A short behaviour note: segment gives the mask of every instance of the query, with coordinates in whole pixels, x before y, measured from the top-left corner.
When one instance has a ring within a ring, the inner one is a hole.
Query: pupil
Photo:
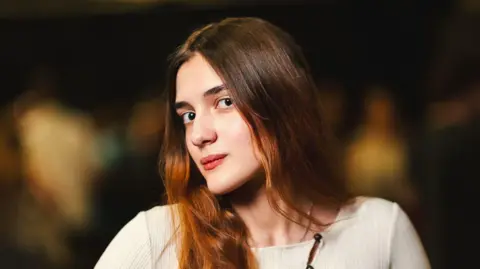
[[[225,102],[226,105],[228,106],[232,105],[232,103],[231,99],[226,99]]]
[[[189,112],[187,116],[189,120],[193,120],[195,116],[194,114],[190,112],[190,114]]]

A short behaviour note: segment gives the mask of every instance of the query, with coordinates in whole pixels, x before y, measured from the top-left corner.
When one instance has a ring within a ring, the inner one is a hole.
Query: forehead
[[[181,66],[177,72],[176,81],[176,101],[185,101],[194,98],[201,97],[205,91],[223,84],[222,80],[208,62],[200,54],[196,54]]]

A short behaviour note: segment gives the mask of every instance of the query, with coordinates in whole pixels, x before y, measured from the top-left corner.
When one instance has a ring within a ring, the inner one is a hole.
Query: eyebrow
[[[209,89],[203,93],[203,96],[204,98],[210,96],[215,95],[226,89],[225,85],[221,84],[223,85],[216,86],[212,88]],[[175,103],[175,108],[176,110],[189,106],[188,102],[182,101],[180,101]]]

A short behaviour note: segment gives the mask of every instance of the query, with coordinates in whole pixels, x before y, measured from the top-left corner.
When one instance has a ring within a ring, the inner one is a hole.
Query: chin
[[[230,193],[236,189],[238,188],[234,186],[219,186],[216,184],[208,184],[207,182],[207,186],[211,193],[215,195],[225,195]]]
[[[244,184],[244,182],[232,182],[232,180],[227,179],[223,178],[223,179],[224,180],[220,179],[208,178],[210,179],[206,179],[207,183],[207,186],[211,193],[215,195],[225,195],[230,193],[234,191]]]

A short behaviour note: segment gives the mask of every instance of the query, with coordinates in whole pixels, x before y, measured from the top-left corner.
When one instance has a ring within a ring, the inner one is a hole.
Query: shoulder
[[[150,209],[139,214],[143,214],[149,233],[153,234],[157,234],[160,232],[168,233],[172,232],[172,225],[173,217],[176,213],[177,205],[166,205],[162,206],[157,206]],[[162,229],[158,229],[159,226]]]
[[[156,262],[153,257],[164,250],[167,246],[174,232],[172,214],[177,206],[160,206],[154,207],[147,211],[143,211],[139,213],[122,228],[110,243],[100,258],[95,268],[97,269],[104,268],[151,268]]]
[[[416,233],[414,228],[406,214],[397,203],[378,198],[364,197],[357,197],[350,203],[343,207],[337,219],[337,221],[325,235],[325,241],[330,241],[330,248],[334,251],[338,251],[347,264],[346,268],[387,268],[398,269],[402,268],[417,269],[426,269],[430,268],[422,245]]]
[[[412,224],[408,216],[402,208],[397,203],[380,198],[366,197],[356,197],[353,202],[345,207],[344,212],[345,219],[350,219],[347,229],[354,227],[354,231],[359,232],[361,237],[366,237],[371,239],[375,238],[375,240],[369,240],[371,244],[377,243],[384,246],[388,249],[396,248],[394,246],[408,239],[411,246],[416,245],[421,246],[415,228]]]
[[[377,198],[357,198],[354,204],[358,207],[354,211],[354,227],[361,227],[360,232],[361,236],[366,245],[363,246],[373,251],[377,258],[382,257],[383,263],[389,262],[390,268],[396,269],[399,268],[424,269],[429,269],[430,265],[421,241],[414,226],[403,209],[396,203]]]
[[[399,221],[402,222],[408,221],[408,217],[397,203],[380,198],[370,197],[356,197],[353,201],[344,207],[339,217],[339,221],[344,223],[342,226],[348,234],[357,234],[361,237],[377,238],[379,242],[389,247],[393,234]]]
[[[400,211],[402,210],[397,203],[380,198],[372,197],[357,197],[350,203],[344,207],[343,211],[343,215],[357,219],[357,221],[364,221],[385,222],[390,223],[396,219]]]
[[[153,253],[160,253],[167,246],[169,242],[176,230],[174,222],[175,218],[176,220],[178,205],[166,205],[164,206],[160,206],[154,207],[147,211],[143,212],[148,233],[151,240],[151,245]]]

